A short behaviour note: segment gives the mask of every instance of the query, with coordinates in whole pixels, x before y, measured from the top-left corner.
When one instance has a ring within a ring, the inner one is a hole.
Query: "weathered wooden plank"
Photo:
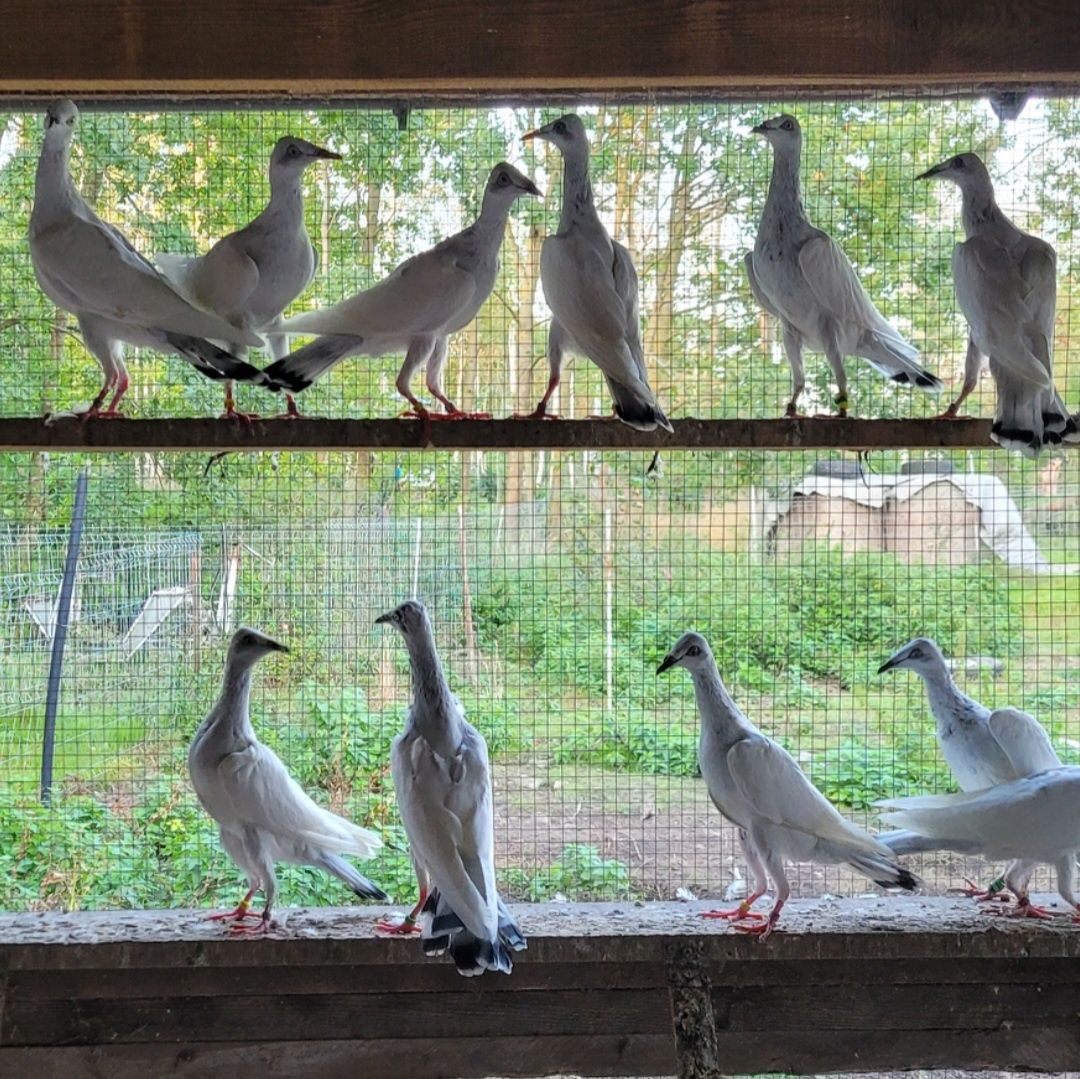
[[[660,990],[565,990],[486,993],[476,991],[456,996],[452,1009],[443,994],[431,993],[347,995],[332,992],[332,982],[320,997],[281,995],[270,979],[263,997],[189,997],[8,1001],[0,1034],[0,1045],[85,1045],[161,1041],[184,1042],[190,1040],[246,1041],[262,1039],[271,1031],[280,1031],[281,1040],[458,1038],[482,1037],[493,1032],[514,1031],[526,1036],[628,1034],[663,1034],[670,1030],[666,993]]]
[[[1019,1070],[1074,1073],[1080,1068],[1080,1039],[1074,1024],[976,1032],[960,1031],[895,1030],[847,1032],[807,1028],[801,1031],[720,1032],[718,1038],[721,1073],[776,1072],[808,1075],[826,1072],[872,1072],[877,1070],[958,1069],[1006,1071]]]
[[[153,1044],[19,1049],[0,1049],[0,1076],[24,1079],[149,1079],[160,1076],[178,1079],[221,1079],[222,1075],[244,1079],[256,1075],[263,1079],[351,1079],[366,1076],[382,1079],[415,1079],[425,1077],[537,1076],[564,1073],[587,1076],[664,1076],[675,1071],[670,1035],[601,1035],[535,1038],[499,1032],[483,1038],[348,1041],[224,1043]]]
[[[1080,1016],[1080,984],[951,984],[931,993],[922,985],[895,985],[867,967],[858,981],[839,986],[757,987],[727,985],[713,990],[717,1029],[759,1031],[812,1029],[821,1031],[950,1030],[979,1031],[1049,1025],[1064,1025]]]
[[[495,0],[449,0],[435,5],[417,0],[302,0],[254,5],[250,0],[85,0],[8,0],[0,49],[0,90],[29,92],[148,91],[297,94],[469,91],[498,94],[545,90],[740,89],[816,86],[952,85],[974,81],[1080,83],[1080,19],[1071,0],[1031,0],[1021,9],[1008,3],[970,0],[810,0],[793,6],[783,0],[591,0],[536,0],[515,6]]]
[[[673,421],[674,435],[661,431],[643,433],[607,418],[558,421],[514,420],[435,422],[428,426],[411,419],[328,419],[305,417],[295,420],[258,420],[249,426],[214,418],[83,421],[67,418],[49,424],[39,418],[0,419],[0,451],[14,450],[102,452],[115,451],[195,451],[212,452],[448,449],[452,450],[641,450],[666,449],[855,450],[923,448],[990,449],[990,420],[969,418],[951,421],[841,418],[751,419],[685,419]]]

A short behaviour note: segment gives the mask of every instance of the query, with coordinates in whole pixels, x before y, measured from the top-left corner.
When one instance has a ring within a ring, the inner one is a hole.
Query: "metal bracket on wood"
[[[720,1076],[715,1015],[712,1000],[712,983],[706,968],[706,940],[699,938],[676,938],[665,945],[665,962],[679,1079],[715,1079]]]

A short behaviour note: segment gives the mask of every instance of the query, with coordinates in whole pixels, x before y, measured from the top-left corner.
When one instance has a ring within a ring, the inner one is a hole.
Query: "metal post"
[[[44,805],[51,805],[56,712],[58,706],[64,653],[84,518],[89,469],[84,468],[77,478],[68,546],[56,613],[47,686],[41,767],[40,799]]]

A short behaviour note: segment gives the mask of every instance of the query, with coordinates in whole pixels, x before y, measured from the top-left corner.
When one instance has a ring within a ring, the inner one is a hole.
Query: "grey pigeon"
[[[1030,457],[1037,456],[1043,445],[1080,440],[1080,432],[1053,385],[1052,366],[1056,296],[1056,253],[1051,245],[1018,229],[996,204],[993,185],[984,163],[975,153],[963,153],[938,164],[917,177],[951,180],[962,192],[962,221],[967,240],[954,246],[952,262],[956,298],[970,327],[963,390],[944,415],[952,418],[975,386],[986,357],[997,387],[997,405],[991,436],[996,443]]]
[[[412,393],[409,384],[416,370],[426,365],[428,390],[444,405],[448,419],[467,416],[445,396],[442,379],[450,335],[469,325],[491,293],[499,267],[498,257],[510,208],[520,195],[541,195],[534,183],[509,164],[499,163],[490,173],[478,219],[470,227],[401,264],[383,281],[333,307],[287,319],[281,327],[290,334],[321,334],[318,339],[271,365],[265,373],[287,392],[300,392],[347,356],[360,355],[375,357],[404,350],[406,356],[395,383],[419,416],[436,419]]]
[[[658,674],[680,665],[692,675],[701,727],[697,758],[712,801],[724,817],[738,827],[741,845],[754,880],[753,892],[734,910],[706,912],[706,917],[730,919],[737,923],[753,918],[757,924],[737,928],[766,937],[774,930],[790,891],[783,862],[844,863],[883,887],[914,890],[919,882],[896,861],[893,852],[848,820],[817,790],[784,748],[758,730],[738,707],[725,688],[708,642],[698,633],[688,632],[680,638],[658,667]],[[767,890],[769,877],[775,883],[775,904],[766,921],[749,908]]]
[[[77,317],[85,344],[101,365],[105,382],[86,415],[115,416],[129,382],[120,342],[179,355],[210,379],[240,379],[269,387],[269,380],[257,369],[211,342],[217,339],[237,345],[261,346],[262,340],[250,330],[239,330],[223,319],[193,306],[143,257],[115,227],[101,220],[74,187],[69,170],[70,147],[79,112],[72,102],[60,99],[48,107],[44,141],[37,169],[35,195],[29,230],[29,246],[37,281],[50,300]],[[111,391],[114,395],[104,412],[100,409]]]
[[[250,628],[237,629],[228,650],[221,693],[211,712],[199,727],[187,755],[192,784],[204,809],[218,823],[221,841],[228,855],[247,876],[249,891],[235,910],[212,918],[234,921],[233,931],[243,931],[243,919],[258,916],[257,933],[272,927],[271,916],[277,886],[274,863],[280,861],[319,868],[343,881],[358,896],[385,900],[387,896],[340,855],[344,853],[367,859],[383,845],[376,834],[318,806],[292,778],[277,755],[258,740],[250,720],[249,709],[252,669],[258,660],[271,653],[289,651],[284,645]],[[259,916],[248,910],[252,898],[261,888],[266,901]]]
[[[1046,732],[1034,717],[1015,708],[1003,707],[992,711],[959,690],[936,642],[928,638],[916,638],[899,649],[879,667],[879,673],[900,669],[910,669],[923,679],[931,711],[935,719],[937,739],[943,755],[961,789],[966,792],[976,791],[1005,783],[1061,764]],[[938,849],[925,843],[922,837],[909,833],[898,832],[879,835],[878,839],[897,853],[903,854]],[[981,899],[994,898],[1017,874],[1015,866],[1009,868],[983,892],[973,888],[969,894]],[[1026,896],[1018,896],[1022,907],[1026,905]]]
[[[425,955],[441,955],[448,950],[460,974],[473,977],[489,970],[510,974],[513,965],[510,952],[525,949],[526,941],[499,898],[495,877],[492,790],[487,748],[482,735],[466,721],[459,699],[451,692],[441,664],[427,612],[420,601],[408,600],[375,621],[395,627],[405,640],[411,663],[413,698],[403,733],[394,740],[391,752],[391,768],[398,802],[421,887],[421,931]]]
[[[640,336],[637,273],[627,249],[610,238],[596,211],[589,174],[589,144],[581,118],[570,113],[523,136],[526,140],[538,138],[551,142],[563,155],[562,212],[558,232],[544,240],[541,253],[541,278],[545,297],[553,315],[548,342],[549,384],[532,417],[545,417],[549,400],[559,383],[564,356],[568,351],[586,357],[599,367],[607,382],[618,418],[640,431],[673,430],[649,386]]]
[[[320,160],[340,160],[342,156],[295,136],[280,137],[272,150],[269,167],[270,199],[266,207],[245,227],[222,238],[203,256],[160,254],[155,261],[179,292],[201,308],[216,313],[238,329],[264,332],[272,358],[281,359],[289,350],[288,336],[278,331],[282,312],[309,286],[315,274],[317,260],[304,223],[302,178],[306,168]],[[232,381],[226,381],[225,415],[236,415]],[[296,415],[294,402],[288,397],[289,415]]]
[[[931,840],[926,849],[946,849],[966,853],[979,853],[990,858],[1010,860],[1006,875],[1010,889],[1021,899],[1013,914],[1025,917],[1049,917],[1050,913],[1032,905],[1028,898],[1028,882],[1036,864],[1047,864],[1056,868],[1058,892],[1073,911],[1074,920],[1079,920],[1075,892],[1076,860],[1080,850],[1080,767],[1062,766],[979,791],[960,794],[891,799],[877,803],[887,811],[881,815],[884,822]]]
[[[772,176],[753,251],[743,259],[753,294],[762,308],[780,320],[786,354],[792,371],[793,392],[785,414],[797,416],[797,403],[805,385],[803,345],[825,352],[837,384],[836,406],[841,417],[846,414],[849,405],[844,357],[852,355],[865,359],[881,374],[899,384],[914,385],[935,395],[941,391],[941,381],[918,362],[918,351],[876,310],[845,254],[829,236],[809,222],[801,201],[800,164],[802,139],[800,125],[794,117],[783,113],[752,128],[771,143],[774,155]]]

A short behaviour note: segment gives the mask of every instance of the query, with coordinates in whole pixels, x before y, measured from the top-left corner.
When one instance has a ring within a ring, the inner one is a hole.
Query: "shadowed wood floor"
[[[1020,922],[988,915],[963,899],[885,898],[797,900],[784,914],[783,931],[764,944],[696,915],[710,904],[554,904],[514,908],[530,943],[510,977],[459,978],[448,961],[423,958],[417,941],[374,937],[375,907],[291,910],[268,940],[234,940],[196,911],[0,915],[0,1076],[74,1077],[357,1076],[699,1075],[775,1071],[803,1073],[937,1067],[1055,1071],[1080,1070],[1080,929],[1064,918],[1051,923]]]

